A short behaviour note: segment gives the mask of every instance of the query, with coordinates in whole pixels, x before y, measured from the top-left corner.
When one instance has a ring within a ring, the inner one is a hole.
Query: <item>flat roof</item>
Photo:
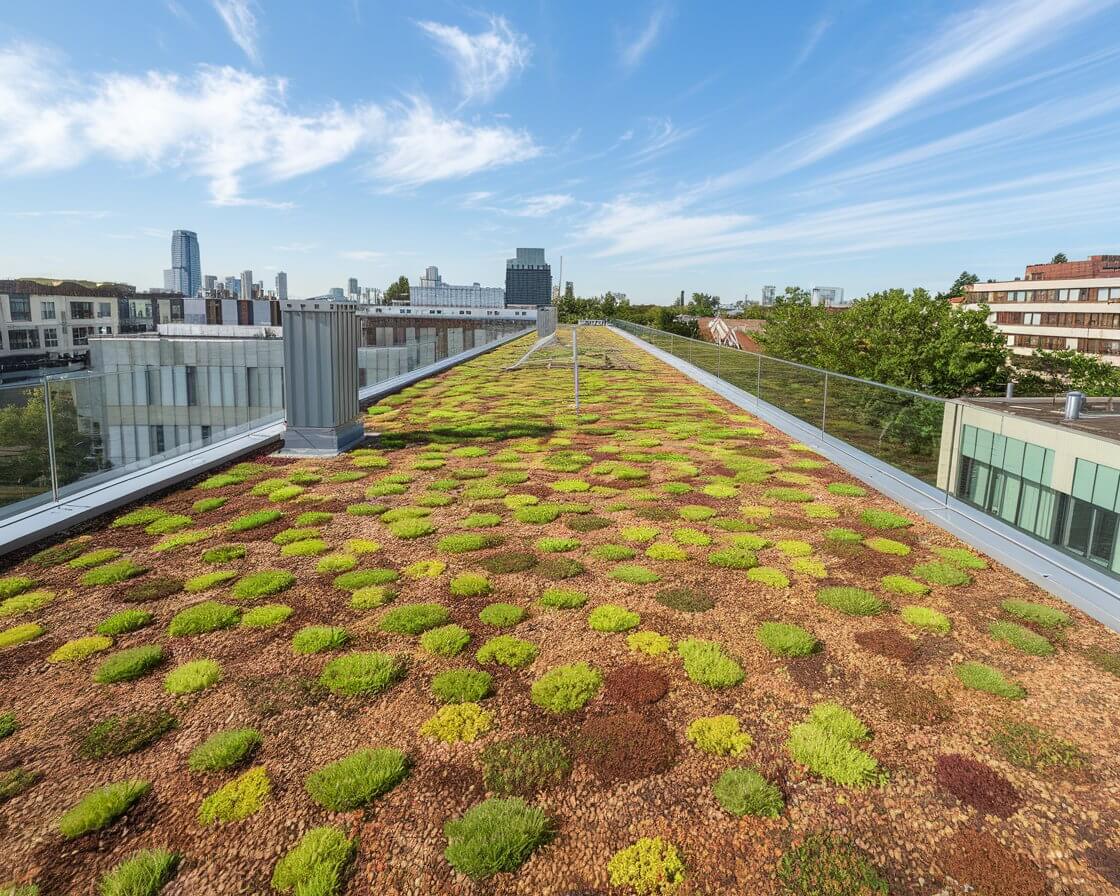
[[[962,400],[969,404],[1037,421],[1120,443],[1120,397],[1108,398],[1086,398],[1080,417],[1076,420],[1064,420],[1065,401],[1064,394],[1050,398],[1046,397],[1002,398],[967,398]]]
[[[1101,286],[1120,286],[1120,272],[1116,276],[1104,277],[1084,277],[1076,278],[1036,280],[1020,279],[1016,280],[980,283],[972,284],[965,287],[968,292],[976,292],[1049,289],[1076,288],[1089,288]]]

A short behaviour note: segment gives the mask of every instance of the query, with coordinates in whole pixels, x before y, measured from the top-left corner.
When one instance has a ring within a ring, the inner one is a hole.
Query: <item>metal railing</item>
[[[817,430],[825,444],[854,455],[851,448],[880,462],[883,473],[901,481],[917,480],[924,493],[948,508],[954,502],[967,504],[989,520],[1007,524],[1032,540],[1057,549],[1077,565],[1113,577],[1120,577],[1120,569],[1071,547],[1062,513],[1069,496],[1030,482],[1020,489],[1006,476],[1007,487],[974,488],[961,449],[965,411],[962,403],[735,348],[726,347],[615,319],[611,325],[711,374]],[[1005,428],[1021,435],[1012,418],[1000,412],[993,435],[1005,436]],[[1039,522],[1046,493],[1051,497],[1046,526]]]

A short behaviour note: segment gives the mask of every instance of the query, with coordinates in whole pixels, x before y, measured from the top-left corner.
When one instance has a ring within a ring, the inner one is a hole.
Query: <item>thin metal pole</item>
[[[717,378],[722,378],[721,371],[721,354],[720,349],[721,347],[719,343],[716,343],[717,369]]]
[[[757,364],[756,398],[761,399],[761,378],[762,364],[761,360],[762,356],[761,353],[757,355],[758,366]]]
[[[823,435],[826,429],[828,392],[829,378],[828,373],[826,373],[824,377],[824,381],[822,401],[822,414],[821,429]]]
[[[51,485],[52,501],[57,503],[59,499],[59,490],[54,438],[53,415],[49,381],[45,377],[43,382],[47,440],[48,460]]]
[[[578,414],[580,405],[579,390],[579,373],[578,350],[578,325],[573,325],[573,337],[572,341],[574,386],[574,402],[575,410]]]

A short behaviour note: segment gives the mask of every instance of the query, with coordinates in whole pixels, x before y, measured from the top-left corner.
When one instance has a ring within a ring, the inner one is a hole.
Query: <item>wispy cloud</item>
[[[260,57],[258,45],[258,27],[253,0],[211,0],[214,6],[234,41],[254,65],[260,65]]]
[[[456,26],[429,21],[418,22],[419,27],[433,39],[441,51],[453,64],[458,80],[458,87],[464,103],[490,100],[527,66],[532,51],[527,37],[515,32],[504,17],[490,17],[488,30],[474,34],[469,34]]]
[[[647,162],[663,154],[695,133],[695,129],[682,129],[675,126],[669,116],[649,119],[649,130],[643,142],[629,157],[634,164]],[[622,141],[627,141],[633,138],[632,132],[623,135]]]
[[[79,79],[52,67],[55,55],[36,46],[0,47],[0,178],[69,169],[98,156],[141,166],[149,171],[176,170],[207,180],[212,204],[228,206],[291,207],[291,203],[246,195],[246,188],[281,182],[337,164],[364,151],[371,175],[390,186],[412,186],[457,177],[536,156],[541,151],[528,133],[502,125],[485,125],[440,115],[421,97],[407,105],[331,104],[317,111],[293,112],[288,106],[285,81],[228,67],[201,67],[188,77],[154,71],[141,75],[111,73]],[[253,139],[245,139],[245,121],[252,121]]]
[[[520,202],[518,207],[510,212],[514,216],[536,218],[545,217],[555,212],[572,205],[575,201],[572,196],[565,194],[542,194],[523,198]]]
[[[826,16],[820,18],[814,22],[792,66],[793,71],[799,69],[809,58],[833,23],[832,19]]]
[[[374,250],[344,250],[338,252],[339,257],[349,260],[366,262],[373,261],[386,257],[386,253]]]
[[[667,4],[663,2],[657,4],[652,11],[649,19],[637,34],[622,39],[619,58],[624,69],[633,70],[639,65],[645,56],[656,44],[664,28],[671,16],[671,10]]]
[[[57,210],[11,211],[3,213],[9,216],[20,218],[34,218],[55,217],[94,220],[102,219],[111,216],[111,212],[104,210],[82,210],[62,209]]]
[[[492,168],[533,158],[542,152],[527,132],[503,126],[469,124],[460,120],[439,115],[427,102],[413,97],[409,106],[396,108],[392,126],[388,128],[380,150],[369,170],[373,177],[388,184],[391,188],[419,186],[434,181],[459,178]]]
[[[286,245],[278,245],[274,247],[275,251],[287,253],[306,253],[314,250],[318,248],[318,244],[313,242],[299,242]]]

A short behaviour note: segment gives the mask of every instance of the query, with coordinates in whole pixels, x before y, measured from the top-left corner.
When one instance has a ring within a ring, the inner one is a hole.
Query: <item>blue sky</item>
[[[267,283],[284,268],[294,295],[315,295],[354,276],[373,286],[437,263],[448,281],[502,285],[505,259],[517,245],[542,246],[582,294],[624,290],[635,301],[668,302],[679,290],[716,292],[727,303],[768,284],[843,285],[852,296],[891,286],[943,288],[965,267],[987,277],[1011,277],[1060,250],[1073,257],[1116,250],[1120,201],[1120,10],[1116,2],[1077,0],[732,3],[636,0],[468,4],[441,0],[114,0],[110,3],[41,0],[0,5],[0,276],[66,276],[160,285],[174,227],[198,231],[204,272],[226,276],[250,267]]]

